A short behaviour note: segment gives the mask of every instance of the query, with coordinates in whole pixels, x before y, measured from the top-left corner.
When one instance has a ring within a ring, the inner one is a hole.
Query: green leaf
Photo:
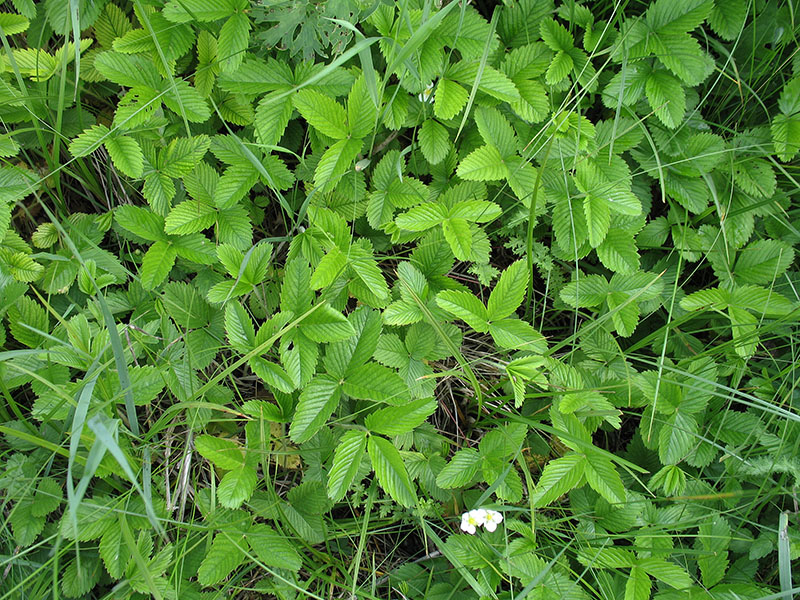
[[[162,241],[156,241],[149,249],[143,258],[140,273],[140,283],[145,290],[150,290],[154,289],[164,281],[171,270],[174,264],[177,254],[175,247],[168,242]]]
[[[778,106],[782,114],[790,116],[800,111],[800,77],[793,77],[784,87],[778,101]]]
[[[590,275],[582,277],[577,281],[569,282],[560,292],[560,296],[563,301],[570,306],[578,308],[595,307],[604,303],[609,292],[609,288],[608,281],[603,277],[599,275]]]
[[[588,225],[589,241],[594,248],[598,247],[604,240],[609,230],[610,222],[610,212],[608,202],[603,198],[589,194],[584,198],[583,205],[585,218]]]
[[[580,563],[588,567],[612,569],[633,568],[637,562],[635,554],[629,550],[610,545],[600,548],[587,548],[579,550],[577,558]]]
[[[639,559],[638,566],[651,576],[659,580],[676,589],[684,589],[692,586],[692,581],[689,575],[678,565],[661,558],[652,557]]]
[[[289,434],[292,440],[297,443],[308,442],[327,421],[339,404],[341,393],[341,388],[338,381],[327,375],[322,375],[315,378],[305,387],[300,396],[294,416],[291,423]]]
[[[355,245],[351,248],[349,265],[358,280],[380,301],[389,300],[389,289],[382,271],[378,265],[377,260],[372,256],[371,252],[364,251],[359,247]],[[353,290],[351,286],[351,294]],[[353,293],[358,297],[358,294]]]
[[[108,139],[110,135],[110,130],[104,125],[94,125],[86,130],[71,141],[69,145],[69,150],[72,155],[76,157],[80,157],[89,155],[94,151]]]
[[[362,140],[352,138],[337,141],[323,154],[315,170],[314,185],[324,192],[328,192],[334,189],[341,178],[351,167],[362,146]]]
[[[10,523],[12,528],[16,544],[20,546],[29,546],[34,543],[43,530],[46,522],[45,518],[33,516],[31,512],[32,503],[29,498],[16,502],[13,510],[7,518]]]
[[[243,306],[238,301],[230,301],[226,304],[225,311],[225,327],[231,346],[239,352],[243,354],[247,353],[255,347],[255,333],[252,321]]]
[[[450,150],[451,146],[447,129],[436,121],[432,119],[427,119],[422,124],[418,133],[418,141],[423,155],[428,162],[434,165],[439,163],[446,158]]]
[[[349,371],[342,388],[345,393],[352,398],[368,400],[376,402],[382,402],[393,405],[403,406],[410,401],[410,392],[407,385],[399,375],[393,370],[373,362],[369,362]]]
[[[455,82],[448,79],[441,79],[438,83],[436,88],[434,106],[434,113],[437,118],[446,121],[453,118],[463,109],[467,102],[469,94],[462,86]]]
[[[31,507],[31,515],[34,517],[44,517],[55,511],[60,506],[63,496],[62,489],[58,482],[53,477],[44,477],[38,483]]]
[[[11,134],[2,134],[0,137],[0,157],[6,158],[18,155],[20,147]]]
[[[249,164],[236,164],[227,168],[220,178],[215,190],[214,197],[214,201],[217,207],[221,209],[227,209],[233,207],[244,198],[258,181],[259,177],[259,173],[253,165]]]
[[[574,47],[574,40],[572,35],[564,26],[552,19],[545,19],[540,22],[539,27],[541,38],[548,47],[555,52],[567,52]]]
[[[446,290],[439,293],[436,298],[436,301],[439,306],[451,314],[464,321],[473,329],[477,332],[483,333],[489,330],[487,309],[480,300],[470,293],[462,290]]]
[[[171,178],[155,171],[145,176],[145,182],[142,190],[142,194],[153,209],[159,214],[167,214],[170,208],[171,201],[177,191]]]
[[[480,468],[481,462],[481,457],[476,449],[468,448],[457,451],[450,461],[437,475],[436,482],[439,487],[446,489],[460,488],[469,484],[477,474]]]
[[[178,256],[185,259],[199,264],[210,265],[216,263],[216,255],[214,245],[203,235],[199,233],[197,233],[174,237],[171,241]]]
[[[702,24],[713,8],[714,3],[709,0],[682,0],[678,2],[671,0],[657,0],[651,3],[646,13],[646,20],[652,31],[663,33],[681,33],[691,31]]]
[[[739,252],[733,271],[736,281],[742,284],[769,284],[781,277],[794,260],[794,250],[789,244],[776,240],[757,240],[746,247]]]
[[[29,348],[35,348],[43,342],[44,336],[50,333],[49,319],[46,311],[37,301],[27,296],[21,296],[14,305],[10,306],[7,312],[10,330],[15,339]]]
[[[293,104],[307,122],[319,132],[338,140],[343,140],[348,137],[347,118],[347,113],[341,105],[331,98],[311,89],[306,88],[298,91],[293,97]]]
[[[255,374],[268,385],[284,393],[290,393],[296,388],[296,384],[286,371],[276,364],[262,357],[255,356],[250,359],[248,363]]]
[[[513,314],[522,302],[524,298],[530,274],[527,269],[527,263],[522,259],[511,264],[500,277],[490,295],[487,305],[487,319],[493,321],[502,319]]]
[[[626,501],[626,496],[625,487],[619,474],[609,459],[596,453],[587,453],[586,458],[584,473],[587,483],[605,499],[612,504],[624,504]]]
[[[491,322],[489,326],[489,331],[498,346],[503,348],[533,352],[545,352],[547,348],[544,337],[529,324],[517,318],[506,318]]]
[[[447,211],[445,207],[438,203],[427,202],[414,207],[410,210],[398,216],[395,220],[398,227],[411,231],[424,231],[440,224],[447,216]]]
[[[662,426],[659,436],[659,457],[663,465],[676,464],[685,458],[690,452],[692,447],[697,441],[697,422],[693,416],[683,411],[679,410],[670,416],[666,423]]]
[[[208,104],[198,91],[187,82],[180,79],[175,79],[174,85],[170,84],[165,87],[164,94],[162,98],[165,105],[176,114],[189,121],[195,123],[202,123],[208,120],[211,114]]]
[[[249,499],[255,489],[258,479],[255,469],[248,466],[230,471],[224,475],[217,488],[217,497],[221,506],[231,509],[238,508],[245,501]]]
[[[449,212],[449,218],[462,219],[472,222],[481,223],[489,222],[497,218],[502,214],[502,210],[500,206],[493,202],[481,200],[469,200],[459,202],[452,207]]]
[[[248,15],[244,12],[237,12],[229,17],[219,30],[218,41],[218,59],[222,72],[235,71],[243,61],[249,42],[251,24]]]
[[[225,532],[220,532],[215,536],[210,548],[197,569],[197,578],[199,583],[204,586],[211,586],[220,582],[237,568],[241,564],[245,557],[242,547],[244,540],[243,536],[235,536],[231,539]]]
[[[365,431],[350,430],[343,435],[335,450],[332,464],[328,477],[327,492],[332,501],[338,501],[342,499],[354,481],[359,469],[366,446],[366,435]]]
[[[717,513],[706,519],[699,527],[696,546],[700,547],[702,554],[698,559],[698,563],[702,577],[703,585],[710,588],[720,582],[724,577],[729,564],[727,549],[731,540],[731,529],[726,519]]]
[[[129,550],[123,541],[122,536],[122,531],[120,527],[109,527],[103,535],[99,545],[99,552],[102,559],[109,574],[115,578],[122,578],[128,565],[132,558]]]
[[[329,286],[344,273],[348,263],[347,257],[338,247],[334,246],[319,262],[310,280],[310,289],[317,289],[326,288]]]
[[[117,52],[108,51],[98,54],[94,61],[94,67],[106,78],[114,83],[127,87],[142,86],[149,89],[159,89],[163,81],[150,58],[135,56],[130,56]]]
[[[427,417],[434,413],[439,404],[432,398],[422,398],[403,405],[386,407],[379,410],[367,416],[364,423],[370,431],[388,436],[400,435],[411,431],[426,421]]]
[[[545,80],[548,85],[556,85],[569,75],[569,73],[573,70],[574,62],[572,56],[567,53],[559,51],[554,58],[547,70]]]
[[[687,296],[680,301],[680,307],[687,311],[692,311],[703,310],[709,308],[718,310],[722,310],[726,308],[730,301],[730,295],[728,291],[718,288],[712,288],[695,292]]]
[[[473,181],[491,181],[504,179],[508,175],[508,170],[498,149],[491,145],[485,145],[473,151],[462,160],[458,166],[457,175],[463,179]]]
[[[110,156],[115,167],[130,177],[137,178],[142,175],[144,163],[144,155],[139,145],[133,138],[126,136],[119,136],[115,137],[107,137],[104,141],[104,145]]]
[[[16,35],[25,31],[29,25],[29,20],[23,16],[11,13],[0,13],[0,25],[5,35],[9,36],[12,35]]]
[[[246,539],[256,557],[267,566],[298,572],[302,567],[302,559],[291,542],[276,532],[270,527],[260,522],[251,526],[247,533]]]
[[[181,137],[172,139],[165,149],[160,152],[159,159],[159,170],[165,175],[172,177],[184,177],[190,174],[194,168],[198,165],[210,147],[211,139],[205,134],[192,137]]]
[[[18,281],[25,282],[32,282],[38,280],[44,272],[44,267],[35,261],[28,255],[22,252],[10,252],[5,249],[1,249],[4,251],[0,255],[5,261],[6,265],[14,278]]]
[[[280,92],[264,95],[256,109],[254,125],[257,139],[260,143],[266,146],[278,144],[285,131],[293,111],[293,105],[290,97],[282,97]]]
[[[624,600],[649,600],[651,592],[651,582],[650,578],[644,570],[638,566],[633,566],[631,570],[625,586],[625,595]]]
[[[744,27],[748,12],[748,4],[746,0],[725,0],[724,3],[717,2],[709,14],[708,18],[708,22],[714,32],[724,39],[729,41],[733,40],[737,37]]]
[[[301,323],[302,330],[305,335],[314,341],[319,343],[326,342],[333,342],[339,340],[346,339],[354,335],[355,331],[349,321],[338,311],[326,304],[324,304],[304,319]]]
[[[416,504],[416,494],[408,475],[406,468],[398,451],[390,441],[380,437],[370,436],[368,440],[368,451],[374,471],[381,486],[396,502],[405,507],[410,507]]]
[[[219,20],[227,17],[234,13],[236,9],[232,1],[222,0],[211,5],[203,0],[170,0],[164,7],[162,13],[169,21],[176,23],[185,23],[194,21],[201,22],[210,22]]]
[[[534,492],[531,497],[531,505],[540,508],[548,505],[569,491],[577,485],[583,476],[585,467],[586,459],[583,454],[572,453],[560,458],[549,461],[542,472]]]
[[[787,162],[793,159],[800,150],[800,119],[795,115],[788,116],[784,114],[780,114],[774,118],[771,125],[772,139],[776,153],[782,161]]]
[[[636,243],[632,235],[625,230],[618,228],[612,228],[608,232],[604,240],[596,249],[598,257],[607,268],[618,273],[628,274],[638,271],[640,263]]]
[[[497,148],[501,156],[505,157],[514,156],[516,153],[516,134],[504,115],[494,108],[482,107],[478,107],[475,112],[475,122],[482,137],[485,143]]]
[[[458,81],[468,86],[473,86],[480,70],[480,78],[478,84],[478,90],[502,102],[513,102],[519,100],[519,93],[513,82],[501,72],[485,64],[481,70],[479,61],[466,61],[462,61],[450,66],[445,73],[445,77]]]
[[[763,315],[768,318],[778,318],[790,314],[795,308],[795,304],[788,300],[777,292],[756,286],[743,286],[735,289],[730,299],[730,303],[735,306],[744,307],[755,312],[759,316]]]
[[[348,95],[347,107],[348,125],[349,133],[352,137],[361,138],[368,136],[373,130],[377,121],[378,109],[370,94],[367,89],[365,76],[361,75],[354,83]]]
[[[282,311],[289,311],[297,314],[301,314],[310,308],[314,295],[312,291],[310,267],[307,262],[300,257],[296,257],[286,262],[281,290],[280,306]]]
[[[210,461],[218,468],[231,471],[244,468],[245,464],[245,459],[242,447],[232,440],[220,438],[209,435],[202,435],[195,438],[194,443],[195,449],[205,458]]]
[[[645,87],[645,92],[649,103],[655,114],[662,123],[671,129],[675,129],[683,120],[686,106],[685,92],[680,82],[672,75],[664,70],[654,70],[648,75]]]
[[[699,85],[710,74],[714,67],[714,60],[702,50],[698,41],[686,33],[674,34],[663,33],[653,37],[651,44],[657,56],[667,68],[687,85],[694,86]]]
[[[180,235],[184,235],[199,232],[212,226],[217,220],[217,211],[209,204],[194,200],[187,200],[180,203],[173,208],[167,216],[165,220],[164,231],[169,234]]]
[[[455,217],[451,217],[442,222],[442,228],[445,238],[449,244],[456,258],[463,261],[474,260],[478,261],[479,257],[476,254],[476,243],[474,235],[476,230],[481,231],[476,227],[471,225],[464,219]]]
[[[125,229],[138,236],[152,242],[161,241],[166,241],[166,236],[164,233],[164,219],[147,208],[130,205],[122,205],[115,210],[114,217],[118,224]]]

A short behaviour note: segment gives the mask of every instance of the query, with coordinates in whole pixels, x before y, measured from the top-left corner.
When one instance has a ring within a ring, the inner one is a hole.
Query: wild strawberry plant
[[[798,293],[795,160],[800,146],[800,75],[793,4],[779,0],[656,0],[645,4],[535,0],[492,3],[334,0],[319,3],[185,0],[13,0],[1,14],[0,190],[0,470],[2,598],[452,598],[759,598],[792,596],[792,561],[797,558],[798,406],[795,382]]]

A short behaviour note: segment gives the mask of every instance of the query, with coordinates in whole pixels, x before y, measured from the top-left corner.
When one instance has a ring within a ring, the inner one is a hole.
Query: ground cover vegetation
[[[798,293],[800,98],[797,2],[780,0],[508,0],[504,3],[427,0],[11,0],[0,15],[0,599],[385,599],[791,599],[793,562],[800,556],[799,511]]]

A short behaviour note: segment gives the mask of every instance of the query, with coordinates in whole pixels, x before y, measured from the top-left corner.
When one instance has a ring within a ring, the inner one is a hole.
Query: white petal
[[[486,529],[490,532],[494,532],[497,528],[497,524],[496,523],[492,521],[488,521],[485,525]]]
[[[475,520],[479,524],[484,524],[486,521],[486,511],[482,509],[476,509],[469,512],[470,517]]]

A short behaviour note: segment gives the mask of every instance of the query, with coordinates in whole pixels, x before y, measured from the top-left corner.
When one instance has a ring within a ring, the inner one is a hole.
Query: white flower
[[[426,102],[433,103],[434,101],[433,93],[434,83],[430,82],[424,91],[418,95],[419,102]]]
[[[472,510],[463,514],[460,527],[462,530],[470,534],[475,534],[478,527],[482,526],[485,522],[486,515],[486,511],[482,510]]]
[[[484,524],[486,528],[489,532],[496,531],[497,525],[503,521],[503,517],[501,513],[497,511],[487,509],[483,511],[485,513],[484,520]]]

